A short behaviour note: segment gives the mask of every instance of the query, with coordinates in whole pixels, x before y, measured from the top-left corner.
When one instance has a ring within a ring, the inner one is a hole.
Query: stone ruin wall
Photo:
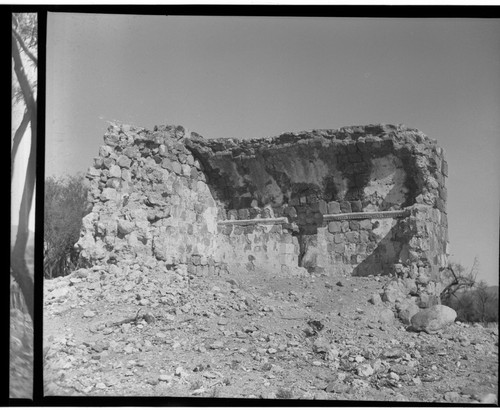
[[[445,179],[448,168],[441,148],[421,132],[398,125],[374,125],[284,134],[277,137],[251,140],[206,139],[179,126],[158,126],[152,131],[127,125],[111,124],[104,137],[104,143],[87,174],[90,184],[89,198],[93,205],[93,211],[84,218],[81,236],[77,246],[81,251],[81,259],[88,265],[104,265],[108,263],[144,263],[150,266],[185,266],[190,274],[222,273],[232,269],[259,270],[278,273],[292,274],[308,272],[335,275],[345,274],[362,276],[393,273],[414,280],[422,287],[434,286],[432,294],[438,292],[439,268],[446,265],[448,250]]]

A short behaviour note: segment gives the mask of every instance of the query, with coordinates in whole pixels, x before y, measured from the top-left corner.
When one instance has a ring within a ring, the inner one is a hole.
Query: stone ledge
[[[226,220],[217,222],[218,225],[243,225],[266,224],[279,224],[288,223],[288,219],[285,217],[280,217],[278,218],[257,218],[253,219],[233,220]]]
[[[323,220],[326,221],[349,220],[354,219],[375,219],[392,218],[405,217],[410,216],[410,210],[396,210],[394,211],[389,211],[367,212],[361,212],[334,214],[327,214],[323,215]]]

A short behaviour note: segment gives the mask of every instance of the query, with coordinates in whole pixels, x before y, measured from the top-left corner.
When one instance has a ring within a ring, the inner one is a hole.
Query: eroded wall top
[[[356,210],[370,211],[400,209],[415,203],[423,203],[436,207],[445,212],[446,191],[444,185],[444,177],[447,171],[442,151],[435,142],[416,129],[384,124],[341,128],[337,130],[315,130],[308,132],[286,133],[276,137],[238,141],[233,139],[205,139],[195,134],[185,141],[187,147],[202,164],[214,196],[225,209],[238,209],[271,206],[276,208],[285,205],[295,206],[308,201],[322,200],[326,202],[337,201],[360,202],[355,204]]]

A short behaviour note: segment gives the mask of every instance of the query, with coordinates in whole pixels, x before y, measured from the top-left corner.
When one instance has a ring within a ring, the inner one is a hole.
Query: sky
[[[46,176],[59,176],[86,171],[97,155],[109,119],[148,128],[163,124],[178,124],[205,137],[256,138],[278,135],[285,132],[379,123],[403,124],[421,130],[443,148],[449,165],[448,192],[448,216],[452,260],[471,268],[475,256],[479,257],[480,277],[491,285],[498,284],[500,189],[500,19],[416,19],[277,17],[149,16],[49,13],[47,39]]]

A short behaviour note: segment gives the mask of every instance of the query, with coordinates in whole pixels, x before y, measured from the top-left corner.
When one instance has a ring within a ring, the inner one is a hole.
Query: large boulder
[[[406,325],[410,325],[412,317],[420,311],[419,307],[415,304],[413,300],[409,299],[405,299],[407,300],[395,305],[397,310],[399,319]]]
[[[442,305],[435,305],[429,308],[422,309],[411,318],[411,326],[414,331],[424,331],[428,333],[433,333],[447,326],[455,321],[457,314],[452,308]]]
[[[408,294],[408,290],[403,280],[401,279],[393,279],[384,286],[382,297],[382,301],[387,302],[394,303],[399,300],[400,301],[404,300]]]

